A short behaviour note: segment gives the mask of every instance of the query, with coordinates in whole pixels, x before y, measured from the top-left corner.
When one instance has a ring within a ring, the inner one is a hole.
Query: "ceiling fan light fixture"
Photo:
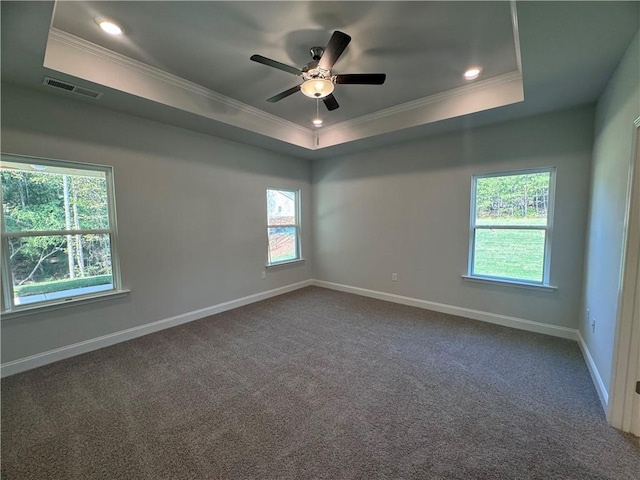
[[[481,73],[482,69],[481,67],[470,67],[464,74],[464,78],[468,80],[473,80],[479,77],[480,73]]]
[[[310,98],[314,98],[318,99],[323,98],[329,95],[333,92],[334,88],[334,84],[330,80],[319,78],[316,78],[305,81],[300,88],[303,94]]]
[[[96,18],[95,20],[98,25],[102,30],[111,35],[117,36],[122,35],[123,31],[122,27],[110,20],[102,18]]]

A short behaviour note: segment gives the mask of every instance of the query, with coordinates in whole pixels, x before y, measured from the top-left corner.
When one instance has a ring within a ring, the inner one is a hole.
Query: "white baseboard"
[[[578,338],[578,342],[582,351],[589,372],[605,412],[608,412],[608,392],[593,358],[579,329],[577,333]]]
[[[313,280],[304,281],[222,303],[201,309],[113,333],[34,355],[4,363],[0,367],[0,376],[4,377],[49,364],[61,360],[109,346],[145,335],[176,326],[276,296],[312,285]]]
[[[578,341],[578,330],[565,327],[558,326],[482,311],[449,305],[420,299],[340,284],[318,280],[314,280],[312,285],[354,294],[401,304],[454,315],[499,325],[553,336]]]
[[[132,339],[256,302],[312,285],[411,306],[459,316],[518,329],[579,341],[599,395],[605,406],[608,400],[606,389],[582,338],[577,330],[476,310],[356,287],[318,280],[306,280],[297,283],[244,297],[128,329],[5,363],[0,366],[0,373],[2,377],[8,376]]]

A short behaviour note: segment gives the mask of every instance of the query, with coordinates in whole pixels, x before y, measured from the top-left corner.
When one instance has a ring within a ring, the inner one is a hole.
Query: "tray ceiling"
[[[515,5],[509,2],[56,2],[44,66],[92,82],[311,149],[316,149],[523,100]],[[334,94],[341,108],[329,112],[320,104],[324,127],[315,130],[311,122],[316,114],[316,102],[299,93],[273,104],[265,99],[302,82],[298,77],[248,60],[254,52],[299,68],[311,60],[308,50],[315,45],[324,46],[337,28],[353,39],[334,67],[333,73],[387,73],[387,80],[383,86],[337,85]],[[94,20],[103,17],[113,19],[124,28],[124,35],[115,37],[103,33]],[[477,64],[483,68],[480,79],[470,82],[463,78],[464,70]]]

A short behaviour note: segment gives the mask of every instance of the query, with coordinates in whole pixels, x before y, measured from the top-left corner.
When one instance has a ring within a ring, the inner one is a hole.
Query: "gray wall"
[[[49,95],[2,85],[2,148],[4,152],[110,165],[114,165],[121,267],[123,286],[132,290],[127,297],[12,319],[2,319],[2,363],[121,330],[312,278],[310,259],[302,264],[269,270],[267,280],[260,279],[266,260],[266,188],[270,186],[302,189],[303,253],[309,258],[310,248],[310,165],[305,161],[95,107],[85,102],[71,101],[59,95]]]
[[[640,116],[640,32],[633,40],[598,103],[596,113],[589,221],[585,262],[584,309],[589,308],[591,316],[597,321],[594,333],[585,314],[581,315],[580,330],[590,351],[605,386],[609,388],[611,379],[622,264],[622,253],[628,185],[632,154],[634,130],[633,121]]]
[[[468,131],[435,137],[313,163],[313,236],[314,278],[327,281],[566,327],[577,328],[580,302],[594,111],[589,107],[564,111]],[[551,283],[559,288],[552,292],[468,282],[460,277],[467,272],[471,176],[477,174],[544,166],[557,166],[557,190],[551,266]],[[392,271],[398,273],[398,282],[391,282]]]

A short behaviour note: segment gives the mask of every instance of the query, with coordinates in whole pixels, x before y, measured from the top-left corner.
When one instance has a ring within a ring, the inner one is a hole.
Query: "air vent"
[[[88,89],[60,80],[49,77],[45,77],[43,83],[43,84],[59,89],[65,90],[76,94],[95,99],[97,99],[101,97],[103,93]]]

